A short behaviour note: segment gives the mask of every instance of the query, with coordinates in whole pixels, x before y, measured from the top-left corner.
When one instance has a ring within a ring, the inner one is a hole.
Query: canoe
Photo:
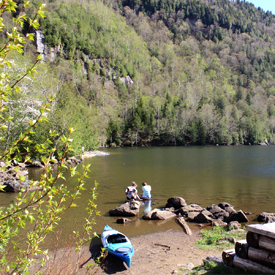
[[[123,234],[107,225],[106,224],[101,235],[101,241],[103,245],[103,246],[110,254],[119,258],[123,260],[129,268],[131,265],[131,259],[134,253],[134,249],[129,239]]]

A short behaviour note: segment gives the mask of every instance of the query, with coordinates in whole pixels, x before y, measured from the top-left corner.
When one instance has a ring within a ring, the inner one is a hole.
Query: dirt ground
[[[181,269],[180,274],[186,274],[188,269],[202,264],[204,259],[211,255],[221,257],[222,251],[208,251],[199,249],[194,245],[200,237],[199,231],[193,231],[193,236],[188,236],[183,231],[169,230],[164,232],[156,233],[130,238],[135,250],[130,269],[119,259],[108,254],[102,261],[100,265],[95,267],[92,271],[87,271],[87,267],[95,262],[96,257],[100,254],[101,247],[100,239],[96,239],[91,243],[90,247],[83,247],[83,252],[76,265],[76,255],[73,248],[58,249],[55,253],[51,253],[46,266],[40,268],[36,265],[35,269],[31,270],[30,274],[34,274],[39,269],[44,274],[65,274],[63,275],[74,274],[80,275],[89,274],[95,274],[99,275],[108,274],[133,275],[145,274],[147,275],[156,274],[161,275],[172,274],[176,274],[175,270]]]
[[[182,267],[187,269],[193,265],[196,266],[202,264],[203,259],[210,255],[221,257],[221,251],[207,251],[196,248],[195,243],[199,238],[199,231],[193,231],[193,235],[189,236],[181,231],[169,230],[168,231],[130,238],[135,250],[132,260],[131,268],[127,268],[125,264],[114,257],[108,255],[103,261],[100,269],[97,270],[96,274],[115,274],[117,273],[122,275],[127,274],[137,275],[142,274],[150,275],[157,274],[161,275],[172,274],[174,270],[176,270]]]

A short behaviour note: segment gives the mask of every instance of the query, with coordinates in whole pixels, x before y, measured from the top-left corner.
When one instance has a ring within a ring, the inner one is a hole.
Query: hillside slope
[[[267,140],[272,143],[275,124],[275,89],[274,85],[275,59],[274,43],[275,19],[272,13],[263,11],[244,1],[214,0],[183,0],[105,1],[94,0],[89,2],[55,1],[49,2],[47,18],[41,21],[41,30],[44,34],[48,49],[55,49],[57,56],[53,59],[48,58],[46,75],[54,71],[57,84],[51,89],[57,91],[56,102],[48,128],[54,127],[64,132],[67,125],[71,125],[78,130],[75,136],[75,147],[78,151],[83,143],[87,149],[96,147],[96,141],[99,136],[102,143],[131,145],[136,144],[178,145],[189,144],[228,144],[249,143],[253,144]]]

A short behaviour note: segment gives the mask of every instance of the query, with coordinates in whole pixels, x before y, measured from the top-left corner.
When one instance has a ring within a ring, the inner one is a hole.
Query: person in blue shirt
[[[151,198],[151,187],[149,184],[148,186],[146,182],[143,182],[142,184],[142,188],[143,194],[142,192],[141,198],[147,200],[145,199],[150,200]]]

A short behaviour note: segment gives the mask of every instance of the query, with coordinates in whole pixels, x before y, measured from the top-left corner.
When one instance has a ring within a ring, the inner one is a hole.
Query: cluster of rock
[[[26,167],[30,167],[43,168],[45,167],[45,165],[42,161],[38,160],[33,160],[32,162],[28,162],[26,163]],[[81,163],[81,159],[75,157],[71,157],[66,159],[66,164],[70,165],[74,166],[72,165],[77,165]],[[60,163],[56,162],[58,163],[51,163],[51,165],[57,165]]]
[[[11,165],[7,165],[7,167],[5,162],[0,162],[0,167],[2,167],[3,168],[0,174],[0,185],[4,185],[3,191],[6,192],[18,192],[23,189],[24,191],[28,188],[30,188],[30,190],[37,190],[34,186],[30,187],[30,181],[28,179],[28,167],[44,168],[45,166],[42,162],[38,160],[34,160],[34,161],[26,163],[21,163],[14,161],[12,161]],[[80,159],[73,157],[70,158],[65,161],[69,165],[78,165],[81,161]],[[19,176],[25,176],[26,180],[22,181],[19,180]]]
[[[213,204],[207,208],[203,208],[197,204],[191,204],[187,205],[186,201],[181,197],[173,197],[169,198],[164,208],[156,208],[141,217],[145,220],[166,220],[175,217],[178,222],[183,228],[187,234],[191,235],[192,233],[186,222],[193,222],[199,225],[206,223],[210,224],[213,226],[227,226],[233,229],[239,229],[240,223],[245,223],[249,221],[247,217],[250,213],[244,212],[241,210],[235,210],[231,204],[224,202],[217,205]],[[139,215],[140,206],[143,206],[143,202],[132,200],[131,201],[127,201],[123,204],[109,211],[110,216],[130,217]],[[262,212],[258,217],[258,221],[261,222],[268,223],[275,222],[275,213]],[[116,223],[127,223],[132,221],[126,218],[118,218]]]
[[[203,208],[197,204],[193,204],[187,205],[186,201],[181,197],[173,197],[169,198],[165,207],[158,209],[157,208],[142,216],[142,218],[146,220],[165,220],[173,217],[180,216],[184,217],[188,222],[203,223],[210,223],[217,226],[224,226],[233,221],[237,221],[241,223],[248,222],[248,219],[245,213],[241,210],[236,211],[233,206],[228,203],[224,202],[217,205],[213,204],[207,208]],[[138,215],[140,206],[143,205],[137,201],[129,201],[109,211],[110,216],[134,216]]]
[[[1,163],[0,161],[0,167],[5,167],[4,171],[1,171],[0,176],[0,185],[4,185],[3,191],[6,192],[18,192],[23,188],[29,187],[28,186],[30,181],[26,180],[25,181],[20,183],[19,178],[19,176],[25,176],[26,179],[28,179],[28,171],[26,165],[23,163],[19,163],[15,161],[13,161],[11,165],[6,165],[6,163],[2,161]]]
[[[269,223],[275,222],[275,213],[262,212],[258,217],[258,221],[260,222]]]

